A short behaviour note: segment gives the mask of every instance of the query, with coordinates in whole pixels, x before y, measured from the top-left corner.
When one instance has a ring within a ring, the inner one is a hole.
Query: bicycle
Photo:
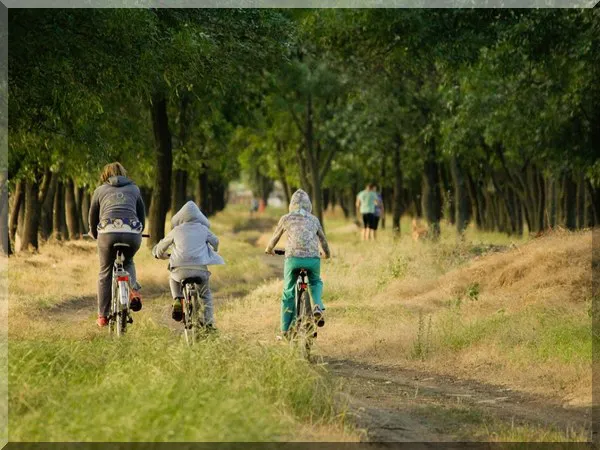
[[[182,290],[184,295],[183,304],[183,316],[182,320],[184,327],[184,332],[187,344],[190,346],[199,341],[201,336],[207,332],[208,328],[204,322],[204,312],[205,306],[202,298],[207,287],[202,278],[196,277],[188,278],[181,281]]]
[[[289,331],[289,340],[297,344],[302,356],[309,361],[310,354],[314,339],[317,337],[317,325],[314,318],[312,304],[308,288],[308,273],[305,268],[299,269],[295,289],[295,315],[293,324]],[[274,249],[273,253],[276,255],[285,255],[285,250],[281,249]]]
[[[183,294],[183,313],[182,322],[184,326],[184,332],[186,343],[190,346],[199,341],[201,336],[206,334],[209,329],[204,322],[204,314],[205,306],[202,298],[207,287],[203,279],[199,277],[192,277],[184,279],[180,282]]]
[[[130,284],[130,275],[123,267],[125,257],[121,249],[130,248],[129,244],[120,243],[116,243],[112,246],[117,250],[113,266],[112,283],[112,291],[110,312],[108,318],[107,317],[109,334],[116,334],[120,337],[126,333],[128,324],[132,324],[133,320],[129,306],[129,299],[131,287]],[[143,234],[142,237],[150,237]]]

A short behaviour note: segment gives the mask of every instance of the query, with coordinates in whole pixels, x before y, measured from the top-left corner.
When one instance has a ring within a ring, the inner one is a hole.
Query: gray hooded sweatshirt
[[[309,196],[305,191],[299,189],[292,196],[289,207],[289,214],[284,215],[280,220],[268,246],[266,251],[271,252],[285,231],[288,236],[285,257],[319,258],[319,240],[326,256],[330,256],[329,246],[321,225],[317,217],[311,214],[312,206]]]
[[[225,263],[222,257],[216,253],[220,241],[210,230],[210,223],[193,201],[188,201],[171,219],[173,229],[151,250],[154,256],[161,259],[166,259],[168,248],[172,247],[170,259],[170,269],[186,267],[191,268],[197,268],[208,265],[221,265]]]
[[[89,225],[91,234],[96,240],[100,231],[115,219],[127,220],[134,232],[141,233],[145,224],[145,207],[138,186],[133,183],[129,178],[122,176],[116,176],[111,178],[106,182],[95,190],[92,197],[89,212]]]

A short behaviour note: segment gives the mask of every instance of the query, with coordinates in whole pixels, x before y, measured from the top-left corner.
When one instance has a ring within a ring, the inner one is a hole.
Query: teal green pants
[[[319,306],[324,310],[325,308],[322,301],[323,283],[320,277],[320,258],[310,258],[288,257],[285,259],[284,272],[284,284],[282,297],[281,318],[281,328],[283,332],[288,331],[295,317],[295,287],[300,268],[306,269],[308,274],[308,286],[310,295],[314,304]]]

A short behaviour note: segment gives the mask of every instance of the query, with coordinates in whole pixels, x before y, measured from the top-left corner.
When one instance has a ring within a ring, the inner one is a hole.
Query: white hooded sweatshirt
[[[210,231],[210,223],[193,201],[188,201],[171,219],[173,229],[153,248],[152,253],[156,258],[167,259],[167,251],[171,246],[170,266],[171,270],[181,267],[199,267],[209,265],[221,265],[225,263],[222,257],[216,253],[220,240]]]

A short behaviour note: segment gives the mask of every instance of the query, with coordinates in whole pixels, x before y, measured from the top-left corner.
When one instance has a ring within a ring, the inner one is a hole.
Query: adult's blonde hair
[[[117,162],[106,164],[103,169],[100,178],[102,183],[107,182],[111,177],[116,176],[127,176],[127,171],[121,163]]]

